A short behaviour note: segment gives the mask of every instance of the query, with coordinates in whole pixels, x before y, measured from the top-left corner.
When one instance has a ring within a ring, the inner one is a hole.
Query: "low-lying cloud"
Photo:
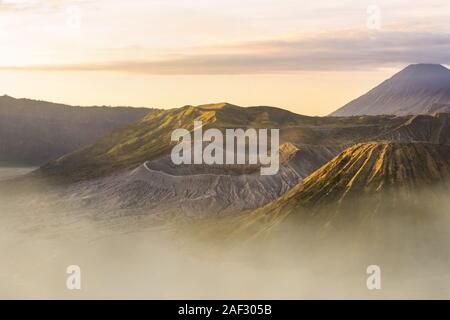
[[[253,74],[276,73],[293,73],[307,71],[365,70],[402,64],[417,63],[431,63],[450,64],[450,34],[446,33],[399,31],[384,31],[376,32],[369,30],[365,31],[343,31],[335,33],[326,33],[300,37],[295,39],[251,42],[237,44],[224,47],[209,47],[195,49],[197,53],[183,54],[161,60],[134,60],[112,61],[101,63],[46,64],[42,65],[10,66],[1,66],[1,70],[50,71],[110,71],[156,75],[209,74]]]

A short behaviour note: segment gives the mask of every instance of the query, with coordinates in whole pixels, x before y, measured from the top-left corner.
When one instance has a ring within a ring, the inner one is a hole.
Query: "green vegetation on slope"
[[[136,123],[124,129],[117,130],[90,144],[47,164],[39,170],[37,174],[56,178],[71,182],[103,176],[125,169],[134,168],[149,160],[153,160],[169,153],[174,144],[170,139],[172,131],[178,128],[193,129],[194,121],[202,121],[205,129],[213,127],[222,130],[229,128],[280,128],[280,144],[291,143],[296,146],[311,145],[347,146],[355,143],[369,140],[398,128],[412,117],[380,116],[337,117],[310,117],[295,114],[286,110],[270,107],[252,107],[246,108],[224,103],[198,106],[187,106],[180,108],[168,110],[156,110]]]
[[[240,224],[242,229],[247,230],[252,229],[258,232],[277,225],[288,217],[306,223],[314,220],[323,226],[331,225],[333,221],[367,220],[374,214],[389,214],[397,209],[403,211],[405,206],[411,205],[411,213],[421,206],[415,202],[415,197],[423,191],[428,192],[431,198],[435,190],[448,190],[450,179],[450,146],[424,143],[397,143],[384,141],[357,144],[348,148],[310,175],[280,198],[244,217]]]

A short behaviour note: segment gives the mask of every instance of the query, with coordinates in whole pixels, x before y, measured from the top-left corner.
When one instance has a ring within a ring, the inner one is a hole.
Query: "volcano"
[[[404,115],[411,114],[424,114],[434,112],[440,112],[442,113],[450,111],[450,70],[443,66],[438,64],[414,64],[408,66],[390,78],[360,97],[350,102],[331,114],[331,116],[381,115],[382,114]]]

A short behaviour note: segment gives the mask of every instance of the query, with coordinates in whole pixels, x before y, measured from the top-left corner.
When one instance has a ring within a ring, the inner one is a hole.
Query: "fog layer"
[[[215,223],[196,221],[161,224],[142,214],[118,210],[109,214],[77,206],[70,197],[61,197],[62,193],[44,186],[14,190],[15,185],[3,179],[0,197],[0,298],[11,299],[86,299],[100,298],[105,299],[240,299],[373,298],[450,298],[450,277],[447,258],[448,238],[441,234],[436,238],[434,225],[440,225],[442,230],[447,230],[449,202],[443,194],[433,212],[423,213],[433,216],[433,225],[424,220],[423,233],[419,235],[411,230],[420,230],[394,220],[387,221],[385,227],[393,229],[400,236],[374,246],[375,237],[369,237],[368,243],[364,243],[364,237],[347,236],[350,230],[327,237],[313,224],[300,226],[291,221],[256,239],[249,237],[224,237],[219,241],[208,234],[228,233],[225,219]],[[368,265],[380,265],[382,290],[369,290],[366,285]],[[78,265],[81,269],[81,290],[68,290],[66,268],[70,265]],[[10,169],[7,177],[27,171]]]

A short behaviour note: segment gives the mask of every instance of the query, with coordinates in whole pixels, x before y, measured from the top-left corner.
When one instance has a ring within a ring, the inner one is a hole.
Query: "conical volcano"
[[[406,115],[407,114],[423,114],[433,112],[450,112],[450,70],[443,66],[438,64],[414,64],[407,67],[379,85],[360,97],[350,102],[331,114],[331,116],[379,115],[384,114]]]

